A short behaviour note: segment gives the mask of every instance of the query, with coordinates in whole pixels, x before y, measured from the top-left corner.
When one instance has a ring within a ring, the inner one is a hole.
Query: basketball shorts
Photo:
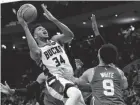
[[[76,87],[76,85],[72,82],[66,79],[61,77],[54,76],[50,78],[49,78],[46,83],[46,87],[48,92],[52,97],[56,99],[64,102],[66,97],[67,99],[68,97],[66,93],[68,88],[72,87]]]

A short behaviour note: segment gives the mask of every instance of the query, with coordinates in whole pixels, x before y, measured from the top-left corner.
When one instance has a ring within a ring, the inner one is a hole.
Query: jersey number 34
[[[54,57],[52,60],[56,63],[56,67],[60,66],[62,63],[65,63],[65,61],[61,55],[58,57]]]

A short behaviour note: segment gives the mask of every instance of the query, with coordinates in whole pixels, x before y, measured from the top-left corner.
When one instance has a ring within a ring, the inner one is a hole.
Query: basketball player
[[[62,46],[70,41],[71,41],[74,36],[71,30],[65,25],[59,21],[48,11],[46,6],[43,4],[41,5],[44,11],[43,15],[51,21],[58,26],[58,28],[64,33],[62,34],[53,36],[50,40],[50,38],[47,31],[44,27],[40,25],[36,25],[32,30],[32,32],[30,32],[30,31],[27,24],[24,20],[19,13],[22,11],[18,11],[17,16],[19,22],[23,28],[25,32],[26,35],[31,57],[36,63],[38,65],[45,71],[46,70],[55,76],[60,83],[56,84],[55,83],[56,86],[55,88],[52,88],[52,84],[54,85],[54,80],[53,80],[48,83],[46,81],[46,85],[50,95],[57,99],[62,100],[63,100],[63,95],[64,92],[64,95],[67,99],[68,98],[65,104],[68,105],[77,105],[78,101],[81,100],[83,104],[85,104],[80,90],[79,89],[75,87],[74,83],[70,81],[73,76],[73,70],[68,58]],[[56,87],[62,87],[65,87],[61,89],[58,90],[63,90],[63,92],[63,93],[60,93],[57,91],[56,91]],[[59,94],[60,95],[56,95],[58,92]],[[64,70],[62,74],[62,72],[63,68]],[[62,85],[61,86],[57,86],[58,85]]]
[[[113,63],[115,63],[118,54],[117,49],[114,45],[110,44],[104,44],[98,51],[98,53],[99,65],[93,68],[91,68],[84,72],[82,76],[78,79],[76,80],[76,84],[81,85],[89,83],[91,86],[92,90],[92,94],[93,96],[91,101],[91,105],[125,105],[124,102],[122,93],[122,89],[126,89],[128,86],[127,80],[125,76],[124,75],[123,71],[116,67]]]

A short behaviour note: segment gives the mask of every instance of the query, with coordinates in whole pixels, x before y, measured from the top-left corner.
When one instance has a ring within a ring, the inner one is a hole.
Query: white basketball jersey
[[[73,76],[73,69],[65,52],[62,46],[56,42],[52,41],[51,40],[51,45],[47,45],[43,47],[40,47],[42,53],[41,56],[42,56],[41,58],[43,65],[45,65],[53,75],[61,76],[65,78],[69,79],[69,77]],[[62,75],[62,71],[63,69],[63,73]]]

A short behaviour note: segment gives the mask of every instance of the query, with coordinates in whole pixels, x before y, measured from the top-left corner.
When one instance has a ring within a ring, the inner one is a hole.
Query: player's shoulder
[[[124,73],[120,68],[116,67],[115,68],[118,72],[120,75],[124,75]]]
[[[91,73],[95,72],[95,67],[94,67],[87,69],[85,72],[85,74],[93,74]]]

